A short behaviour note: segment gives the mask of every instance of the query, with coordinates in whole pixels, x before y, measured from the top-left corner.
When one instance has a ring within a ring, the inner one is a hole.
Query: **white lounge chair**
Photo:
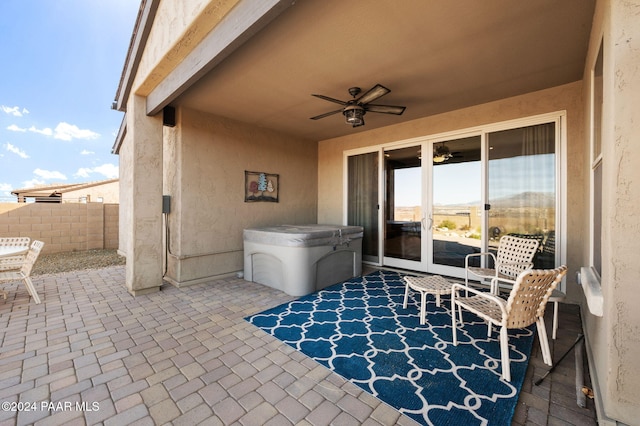
[[[503,380],[511,381],[509,351],[507,330],[524,328],[536,322],[544,362],[548,365],[553,365],[544,320],[544,314],[547,302],[553,291],[566,273],[566,265],[555,269],[547,270],[527,270],[518,275],[507,300],[501,298],[491,293],[479,291],[461,284],[452,285],[451,308],[453,331],[453,344],[457,346],[457,324],[456,313],[459,317],[459,321],[463,324],[462,309],[472,312],[489,323],[489,334],[493,325],[500,327],[500,342]],[[463,297],[462,292],[471,294]],[[495,281],[501,280],[494,277]]]
[[[30,278],[31,273],[34,265],[44,245],[43,242],[35,240],[20,263],[6,270],[0,270],[0,283],[6,282],[23,281],[30,295],[35,300],[36,304],[40,304],[40,299]],[[6,299],[6,292],[2,292],[5,299]]]
[[[470,274],[480,279],[486,279],[491,280],[491,293],[498,294],[500,288],[494,286],[493,278],[499,278],[504,282],[512,284],[520,273],[525,270],[533,268],[533,259],[537,251],[539,244],[538,239],[528,238],[523,238],[507,235],[500,238],[497,254],[490,252],[476,253],[470,254],[465,257],[465,284],[469,287]],[[483,267],[470,266],[470,260],[475,257],[483,257],[493,259],[493,268],[487,266]]]

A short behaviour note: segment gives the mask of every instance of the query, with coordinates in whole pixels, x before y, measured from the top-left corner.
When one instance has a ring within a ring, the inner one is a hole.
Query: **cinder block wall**
[[[0,237],[29,237],[33,240],[42,240],[45,244],[43,252],[48,253],[75,251],[82,251],[92,249],[118,249],[118,220],[119,204],[89,203],[0,203]]]

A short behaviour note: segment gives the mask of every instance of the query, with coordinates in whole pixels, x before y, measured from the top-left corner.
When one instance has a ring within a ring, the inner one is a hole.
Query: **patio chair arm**
[[[503,319],[506,315],[506,304],[504,300],[497,296],[493,294],[485,292],[469,287],[468,287],[463,284],[454,283],[452,286],[452,307],[456,303],[455,301],[459,296],[458,292],[461,290],[463,291],[472,293],[480,297],[488,300],[494,303],[499,306],[502,314]]]
[[[475,253],[469,254],[465,256],[465,269],[469,267],[468,266],[469,258],[474,257],[486,256],[490,256],[493,260],[495,265],[496,263],[496,257],[494,253],[488,252],[481,252],[479,253]]]
[[[499,264],[502,266],[522,266],[526,268],[524,269],[529,269],[533,267],[533,262],[503,262]]]

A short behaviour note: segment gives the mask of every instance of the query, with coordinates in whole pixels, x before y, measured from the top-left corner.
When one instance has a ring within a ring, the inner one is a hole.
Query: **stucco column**
[[[640,352],[640,337],[638,332],[640,321],[638,282],[639,275],[638,256],[640,249],[640,215],[638,205],[640,198],[640,150],[638,146],[640,123],[638,108],[640,97],[640,0],[627,1],[610,1],[610,33],[605,35],[605,73],[610,75],[605,87],[604,123],[608,131],[607,139],[603,146],[603,224],[605,230],[602,237],[603,263],[603,292],[605,300],[605,316],[608,320],[609,328],[606,333],[610,359],[606,385],[607,400],[606,414],[619,421],[630,424],[637,423],[640,416],[640,362],[637,357]]]
[[[127,161],[130,188],[125,192],[128,198],[124,207],[127,211],[122,213],[129,216],[124,222],[128,236],[126,251],[126,287],[133,296],[157,291],[162,284],[162,139],[163,132],[161,115],[151,117],[146,115],[146,98],[135,95],[130,97],[127,107]]]

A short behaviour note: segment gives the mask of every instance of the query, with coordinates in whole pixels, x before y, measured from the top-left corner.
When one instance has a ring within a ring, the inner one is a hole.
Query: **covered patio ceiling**
[[[543,0],[529,1],[495,0],[480,1],[470,0],[441,1],[431,0],[322,1],[302,0],[288,5],[277,17],[171,102],[175,106],[180,105],[316,141],[352,134],[577,81],[582,78],[595,0]],[[406,106],[406,111],[400,116],[367,112],[364,127],[351,128],[340,113],[318,120],[310,120],[312,116],[339,109],[340,105],[310,96],[320,94],[345,101],[351,99],[347,89],[356,85],[365,91],[379,82],[392,91],[373,103]]]

